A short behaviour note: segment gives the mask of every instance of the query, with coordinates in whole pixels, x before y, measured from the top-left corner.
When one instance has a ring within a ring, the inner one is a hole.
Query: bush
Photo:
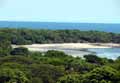
[[[94,70],[84,75],[83,76],[83,80],[82,78],[83,83],[115,83],[119,83],[120,80],[119,73],[118,71],[108,66],[102,66],[104,67],[94,69]],[[103,81],[104,81],[105,82],[103,82]]]
[[[60,78],[59,79],[57,83],[81,83],[80,80],[80,76],[75,74],[71,75],[67,75]]]
[[[1,68],[0,71],[0,83],[29,83],[29,81],[25,74],[21,71],[17,69],[5,68]]]
[[[59,57],[63,58],[64,56],[64,58],[69,55],[66,55],[64,52],[60,51],[50,50],[46,52],[45,55],[47,57],[57,57],[61,58]]]
[[[28,49],[23,47],[18,47],[20,48],[15,48],[11,51],[11,55],[20,55],[25,56],[23,55],[28,55],[29,53]]]
[[[88,55],[85,55],[84,57],[87,62],[91,63],[100,64],[104,64],[103,59],[95,55],[90,55],[92,54]]]

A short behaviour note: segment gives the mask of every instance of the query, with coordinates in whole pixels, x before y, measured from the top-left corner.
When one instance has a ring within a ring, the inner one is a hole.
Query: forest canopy
[[[92,43],[120,43],[120,34],[116,33],[98,32],[100,31],[88,31],[72,30],[53,30],[33,29],[35,30],[31,29],[15,29],[5,28],[1,28],[0,30],[0,34],[4,35],[4,36],[8,37],[9,41],[13,44],[18,44],[16,45],[25,44],[30,44],[37,43],[41,44],[48,43],[89,43],[87,42]]]
[[[101,58],[95,55],[85,55],[84,58],[77,57],[73,57],[70,55],[65,54],[65,53],[60,51],[50,50],[44,53],[40,52],[31,52],[26,48],[22,47],[14,48],[11,47],[11,43],[14,44],[22,44],[41,43],[49,43],[58,42],[63,41],[60,43],[65,42],[70,42],[68,41],[69,37],[72,43],[74,38],[75,39],[74,41],[80,40],[82,39],[77,39],[80,35],[90,34],[81,38],[86,42],[94,42],[84,39],[84,37],[86,37],[87,38],[92,35],[99,38],[104,38],[101,42],[110,41],[108,42],[112,41],[113,43],[113,40],[103,40],[107,38],[109,37],[105,37],[103,35],[107,34],[106,36],[113,34],[111,35],[113,36],[108,36],[111,37],[115,36],[119,37],[119,34],[101,32],[91,31],[84,32],[76,30],[54,30],[39,30],[17,29],[1,29],[0,32],[0,83],[120,83],[120,57],[119,57],[115,60],[105,58]],[[57,38],[60,40],[59,41],[57,39],[53,40],[53,38]],[[75,37],[72,39],[71,37],[74,35]],[[59,39],[59,38],[64,37],[64,39]],[[80,34],[78,35],[75,36],[75,34]],[[101,37],[98,36],[101,34]],[[43,38],[44,40],[40,39]],[[65,36],[63,35],[66,34]],[[38,42],[35,41],[40,41]]]

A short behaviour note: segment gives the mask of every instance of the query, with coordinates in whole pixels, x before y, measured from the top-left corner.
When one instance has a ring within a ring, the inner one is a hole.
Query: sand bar
[[[120,44],[106,43],[63,43],[61,44],[39,44],[25,45],[12,45],[13,48],[20,47],[25,47],[29,49],[31,48],[31,49],[35,50],[36,49],[37,50],[39,48],[57,48],[55,47],[59,48],[68,49],[68,48],[75,49],[81,49],[94,48],[109,48],[116,47],[120,47]]]

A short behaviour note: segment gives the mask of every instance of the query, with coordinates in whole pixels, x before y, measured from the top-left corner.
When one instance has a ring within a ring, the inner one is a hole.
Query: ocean
[[[50,29],[54,30],[59,29],[76,29],[85,31],[90,30],[94,30],[108,32],[120,33],[120,24],[111,24],[107,23],[109,24],[105,23],[69,23],[65,22],[67,23],[63,22],[65,23],[61,22],[25,22],[11,21],[0,21],[0,27],[3,28],[5,27],[10,28],[23,28],[38,29]]]

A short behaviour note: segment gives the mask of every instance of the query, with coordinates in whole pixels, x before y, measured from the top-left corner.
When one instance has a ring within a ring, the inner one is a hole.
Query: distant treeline
[[[120,43],[120,34],[114,33],[103,32],[97,31],[88,31],[72,30],[45,30],[33,29],[35,30],[31,29],[13,29],[3,28],[1,29],[0,30],[0,36],[4,36],[8,38],[11,42],[13,44],[30,44],[37,43],[41,44],[46,43],[80,43],[78,42],[83,43],[89,43],[87,42],[92,43]]]

